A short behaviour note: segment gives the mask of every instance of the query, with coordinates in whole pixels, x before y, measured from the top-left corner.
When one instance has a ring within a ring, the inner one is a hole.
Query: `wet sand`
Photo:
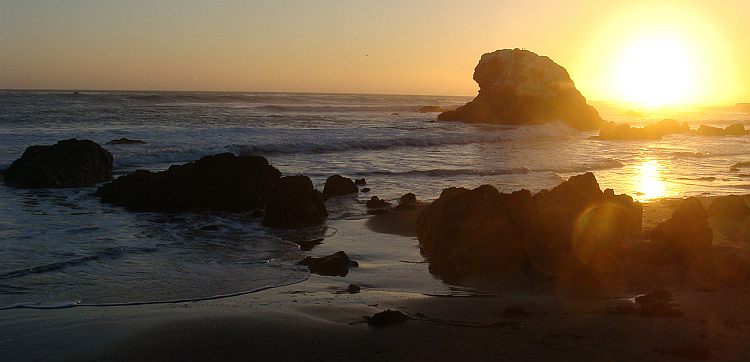
[[[554,287],[537,289],[507,288],[487,279],[468,280],[463,286],[450,286],[433,277],[419,252],[417,240],[408,233],[408,220],[415,215],[389,215],[364,220],[328,222],[333,234],[308,254],[321,257],[342,249],[361,265],[342,278],[313,275],[305,282],[246,295],[212,301],[121,307],[80,307],[52,310],[17,309],[0,311],[0,360],[86,360],[90,361],[175,360],[307,360],[318,361],[373,360],[660,360],[750,360],[750,286],[700,288],[691,285],[668,289],[682,317],[652,317],[605,313],[608,308],[630,305],[637,293],[586,298],[556,291]],[[675,201],[664,200],[645,205],[644,230],[670,217]],[[367,324],[365,318],[386,309],[398,310],[410,316],[401,324],[376,328]],[[737,247],[739,243],[715,231],[714,244],[723,247]],[[358,284],[363,290],[355,295],[343,292],[349,284]],[[529,313],[511,313],[519,308]]]

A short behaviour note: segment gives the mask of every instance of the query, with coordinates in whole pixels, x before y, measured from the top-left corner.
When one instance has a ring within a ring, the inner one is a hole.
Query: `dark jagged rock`
[[[438,115],[438,121],[458,121],[470,123],[511,124],[540,124],[557,121],[562,121],[579,130],[589,130],[601,128],[604,123],[595,108],[587,104],[586,100],[576,88],[567,71],[547,57],[541,56],[527,50],[517,49],[504,49],[483,55],[475,69],[473,77],[480,87],[478,96],[470,102],[454,111],[448,111]]]
[[[331,255],[319,258],[311,257],[306,257],[296,264],[306,266],[310,269],[310,272],[325,276],[345,276],[349,273],[349,268],[358,266],[358,263],[349,259],[348,255],[344,251],[339,251]]]
[[[555,275],[565,264],[570,267],[570,263],[599,272],[609,272],[601,269],[618,263],[612,251],[623,239],[640,237],[642,206],[627,195],[615,195],[612,190],[601,191],[593,173],[573,177],[548,192],[544,190],[532,196],[527,189],[509,194],[501,193],[488,184],[472,190],[461,188],[450,188],[443,191],[438,199],[423,210],[417,219],[417,231],[422,251],[428,258],[431,271],[450,279],[467,275],[517,268],[522,262],[533,265],[542,273]]]
[[[340,175],[333,175],[328,178],[325,183],[323,194],[329,196],[345,195],[350,194],[355,194],[359,192],[358,188],[350,178],[347,178]]]
[[[391,204],[385,200],[381,199],[377,196],[372,196],[371,199],[366,202],[366,207],[375,209],[382,208],[387,208]]]
[[[321,193],[313,188],[313,184],[309,177],[305,176],[287,176],[281,178],[274,189],[266,205],[265,212],[265,217],[263,221],[264,226],[279,228],[293,228],[317,223],[325,219],[329,215]]]
[[[120,145],[139,144],[144,144],[147,142],[140,140],[136,140],[125,138],[121,138],[116,140],[112,140],[106,143],[108,145]]]
[[[138,170],[131,174],[120,177],[108,184],[102,186],[96,192],[103,202],[123,206],[132,211],[165,212],[169,213],[193,210],[214,210],[234,212],[241,212],[264,208],[281,175],[277,169],[270,165],[265,158],[258,156],[236,156],[230,153],[204,157],[193,163],[171,166],[168,170],[156,173],[144,170]]]
[[[744,221],[750,214],[750,207],[748,207],[743,197],[736,195],[717,197],[709,206],[707,210],[709,217],[722,219],[732,221]]]
[[[707,212],[697,198],[692,197],[682,201],[678,207],[674,212],[672,218],[661,223],[651,231],[650,236],[651,240],[660,248],[670,253],[675,256],[688,261],[705,258],[711,248],[713,237],[713,231],[709,224]]]
[[[91,140],[84,140],[71,139],[59,141],[54,145],[46,146],[32,146],[27,148],[21,157],[13,162],[4,173],[4,180],[5,184],[28,188],[88,187],[112,179],[113,155]]]
[[[407,210],[411,210],[417,208],[423,204],[416,199],[416,195],[412,193],[408,193],[400,197],[399,204],[393,209],[396,211]]]
[[[394,325],[402,323],[408,320],[409,316],[401,311],[393,310],[389,309],[375,314],[367,319],[367,324],[374,327],[378,327]]]

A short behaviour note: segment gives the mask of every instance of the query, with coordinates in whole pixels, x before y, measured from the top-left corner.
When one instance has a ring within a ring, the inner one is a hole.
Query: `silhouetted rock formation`
[[[344,251],[339,251],[331,255],[319,258],[311,257],[306,257],[296,264],[306,266],[311,270],[309,271],[313,273],[326,276],[347,276],[350,267],[357,267],[359,263],[352,261]]]
[[[313,184],[309,177],[305,176],[287,176],[280,179],[274,189],[266,205],[265,213],[265,217],[263,221],[264,226],[279,228],[292,228],[320,222],[328,216],[328,212],[321,193],[313,188]]]
[[[729,195],[716,198],[709,206],[707,210],[709,217],[713,218],[717,218],[734,221],[741,221],[746,219],[750,214],[750,207],[748,207],[743,197],[736,195]]]
[[[705,136],[716,136],[739,135],[750,134],[742,124],[733,124],[723,129],[718,127],[702,125],[696,130],[692,130],[686,122],[680,123],[672,119],[665,119],[654,124],[646,125],[642,127],[632,127],[628,124],[617,124],[613,122],[609,122],[600,130],[599,135],[590,137],[590,139],[613,140],[661,139],[665,135],[671,134],[690,133]]]
[[[424,209],[417,220],[417,231],[422,251],[428,257],[431,271],[449,280],[467,275],[515,269],[523,263],[535,266],[538,271],[552,276],[564,266],[568,268],[575,264],[576,268],[591,269],[597,272],[610,272],[602,269],[614,264],[612,252],[624,238],[640,237],[642,206],[627,195],[615,195],[612,190],[601,191],[592,172],[574,177],[549,191],[544,190],[532,196],[528,190],[520,190],[510,194],[500,193],[492,186],[484,185],[472,190],[461,188],[446,188],[437,200]]]
[[[472,123],[511,124],[515,125],[528,124],[540,124],[557,121],[562,121],[579,130],[599,129],[604,123],[595,108],[587,104],[586,100],[576,88],[567,71],[547,57],[541,56],[527,50],[515,49],[504,49],[483,55],[475,69],[473,77],[480,87],[478,96],[472,101],[454,111],[447,111],[438,116],[438,121],[458,121]]]
[[[650,233],[650,238],[656,246],[683,260],[688,261],[705,258],[711,249],[713,237],[713,231],[709,224],[708,215],[705,209],[697,198],[689,198],[682,201],[673,214],[672,218],[661,223]]]
[[[91,140],[85,140],[69,139],[59,141],[55,145],[45,146],[34,146],[28,147],[20,158],[14,161],[4,173],[4,180],[5,184],[28,188],[84,187],[107,181],[112,179],[113,155]]]
[[[617,124],[613,122],[607,123],[600,131],[598,136],[591,137],[591,139],[612,140],[654,139],[661,139],[664,135],[690,132],[691,130],[687,122],[680,123],[673,119],[665,119],[654,124],[644,126],[640,128],[632,127],[628,124]]]
[[[353,181],[349,178],[344,177],[340,175],[333,175],[328,178],[325,183],[323,194],[327,196],[335,196],[351,194],[355,194],[359,192],[358,188]]]
[[[264,208],[281,175],[280,171],[268,164],[265,158],[257,156],[235,156],[231,152],[210,156],[206,156],[195,162],[182,165],[173,165],[168,170],[156,173],[144,170],[139,170],[131,174],[120,177],[108,184],[102,186],[96,192],[103,202],[123,206],[133,211],[168,212],[181,212],[195,209],[240,212]]]

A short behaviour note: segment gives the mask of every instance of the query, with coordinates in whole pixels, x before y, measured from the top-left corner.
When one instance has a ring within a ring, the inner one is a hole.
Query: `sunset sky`
[[[311,92],[458,95],[475,96],[478,88],[471,76],[481,54],[504,48],[524,48],[549,57],[567,69],[579,90],[589,99],[667,103],[723,104],[750,102],[750,0],[687,1],[575,0],[493,1],[343,1],[116,0],[67,1],[39,0],[0,0],[0,89],[135,90],[178,90],[270,92]]]

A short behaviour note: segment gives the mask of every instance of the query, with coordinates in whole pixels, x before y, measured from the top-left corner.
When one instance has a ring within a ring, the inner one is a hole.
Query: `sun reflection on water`
[[[635,166],[635,171],[634,180],[637,184],[638,194],[636,198],[640,201],[646,201],[666,197],[666,190],[665,183],[661,176],[661,169],[662,167],[656,159],[644,159],[640,164]]]

